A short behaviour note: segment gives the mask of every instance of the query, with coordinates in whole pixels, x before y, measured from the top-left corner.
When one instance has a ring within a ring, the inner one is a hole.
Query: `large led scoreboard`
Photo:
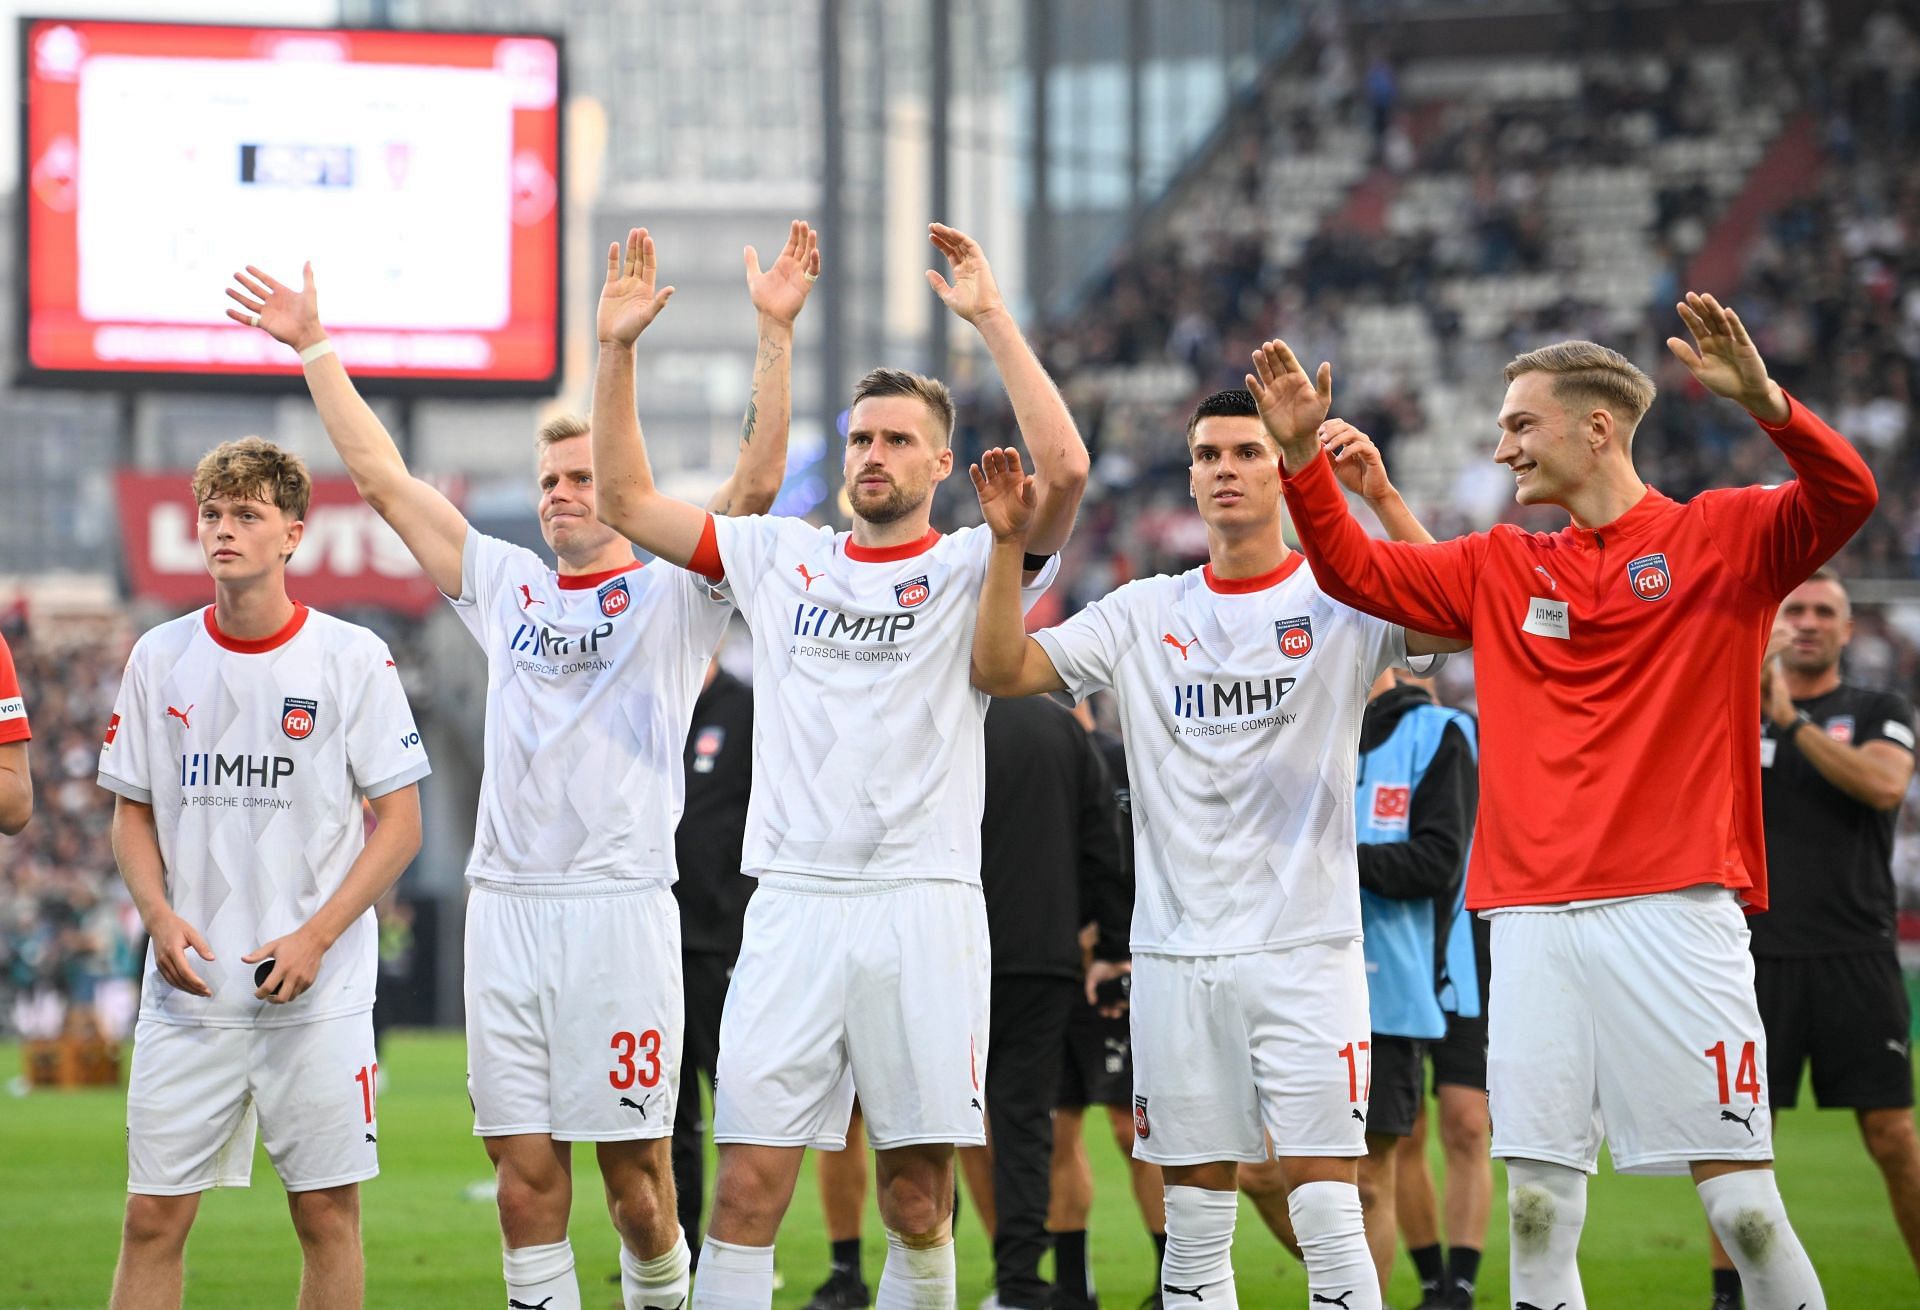
[[[560,369],[563,68],[559,43],[551,35],[251,27],[25,18],[21,30],[19,378],[52,385],[296,386],[300,370],[289,349],[223,316],[232,272],[250,263],[297,287],[303,262],[314,262],[323,316],[343,360],[369,391],[483,394],[550,394]]]

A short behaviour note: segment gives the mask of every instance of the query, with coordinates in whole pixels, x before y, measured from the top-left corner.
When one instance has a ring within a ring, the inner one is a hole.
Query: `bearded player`
[[[633,413],[633,335],[669,290],[655,290],[652,263],[631,240],[624,267],[615,248],[603,292],[596,408],[622,419],[594,431],[605,520],[652,552],[708,576],[723,573],[754,633],[754,777],[742,871],[759,876],[722,1020],[715,1127],[720,1156],[714,1208],[693,1305],[709,1310],[764,1310],[772,1300],[773,1244],[807,1145],[842,1145],[855,1083],[872,1143],[888,1254],[877,1295],[879,1307],[952,1307],[956,1294],[951,1229],[954,1145],[984,1145],[983,1077],[987,1053],[989,963],[979,869],[986,697],[967,683],[975,603],[991,542],[978,528],[943,535],[930,527],[931,495],[952,469],[953,400],[940,382],[896,370],[874,370],[856,386],[843,469],[854,525],[840,534],[787,518],[720,519],[658,492]],[[929,283],[951,310],[974,326],[993,359],[1041,475],[1023,596],[1030,604],[1052,579],[1087,476],[1088,456],[1065,405],[1007,310],[978,244],[937,223],[930,236],[951,266],[952,282],[929,270]]]
[[[1239,1164],[1266,1161],[1268,1135],[1292,1190],[1287,1202],[1315,1302],[1378,1310],[1381,1293],[1362,1223],[1356,1161],[1363,1156],[1372,1057],[1353,812],[1358,739],[1370,687],[1383,670],[1416,655],[1461,648],[1363,615],[1327,597],[1282,536],[1279,454],[1246,391],[1222,391],[1202,401],[1189,423],[1190,489],[1207,529],[1210,561],[1199,570],[1132,581],[1060,625],[1026,637],[1014,596],[1033,494],[1016,452],[989,451],[972,473],[994,544],[974,645],[975,685],[996,695],[1115,693],[1129,762],[1137,881],[1132,937],[1131,1022],[1137,1157],[1162,1166],[1167,1236],[1160,1290],[1167,1304],[1237,1305],[1232,1255]],[[1397,537],[1427,538],[1389,482],[1371,441],[1349,428],[1335,449],[1346,476]],[[1119,966],[1096,961],[1088,976],[1089,992]]]
[[[418,782],[430,769],[391,655],[374,633],[311,610],[286,595],[286,565],[301,543],[312,484],[300,459],[254,437],[215,448],[192,477],[200,545],[214,583],[214,603],[148,631],[133,648],[100,752],[99,783],[117,795],[112,830],[116,862],[150,938],[127,1098],[128,1200],[112,1310],[172,1310],[181,1303],[184,1247],[205,1189],[249,1184],[256,1129],[283,1184],[303,1255],[300,1310],[352,1310],[364,1300],[358,1183],[378,1173],[372,1009],[378,960],[374,902],[389,889],[421,846]],[[366,835],[363,797],[377,825]]]
[[[1677,310],[1692,342],[1669,337],[1668,348],[1704,388],[1745,408],[1796,474],[1784,484],[1707,490],[1683,506],[1644,484],[1632,463],[1632,436],[1655,395],[1653,382],[1621,354],[1591,342],[1557,342],[1510,361],[1494,459],[1512,471],[1519,503],[1560,505],[1573,521],[1558,533],[1528,533],[1510,525],[1436,544],[1374,543],[1352,520],[1318,452],[1332,384],[1328,365],[1310,378],[1285,342],[1269,342],[1254,356],[1262,413],[1283,449],[1288,504],[1307,554],[1331,593],[1373,614],[1474,642],[1482,725],[1482,788],[1466,906],[1493,919],[1488,1083],[1496,1154],[1507,1161],[1513,1297],[1537,1305],[1585,1305],[1575,1257],[1603,1136],[1619,1172],[1690,1174],[1713,1229],[1732,1254],[1754,1310],[1820,1310],[1826,1303],[1812,1264],[1790,1225],[1773,1173],[1766,1048],[1743,912],[1768,905],[1756,713],[1763,654],[1780,600],[1864,524],[1878,498],[1870,470],[1846,441],[1774,382],[1738,316],[1709,296],[1690,294]]]
[[[703,579],[676,568],[642,568],[625,540],[595,520],[596,482],[589,423],[567,416],[548,422],[537,435],[539,522],[555,562],[474,530],[439,490],[411,475],[388,433],[357,393],[320,321],[310,266],[297,293],[255,270],[241,278],[233,318],[256,325],[299,352],[318,411],[360,493],[393,527],[481,645],[489,665],[484,768],[472,856],[465,950],[469,1080],[475,1128],[496,1168],[508,1304],[577,1310],[580,1295],[568,1233],[572,1141],[593,1141],[616,1230],[625,1310],[682,1305],[691,1258],[678,1222],[670,1159],[684,1014],[674,838],[685,792],[681,752],[705,669],[732,610]],[[784,473],[793,325],[820,267],[817,239],[805,223],[794,222],[781,257],[764,273],[751,246],[744,257],[761,336],[737,467],[709,505],[713,513],[756,512],[770,506]]]

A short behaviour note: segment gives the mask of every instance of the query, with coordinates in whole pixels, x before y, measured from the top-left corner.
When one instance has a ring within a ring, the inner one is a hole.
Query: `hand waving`
[[[789,237],[783,250],[770,268],[762,272],[755,247],[748,245],[743,251],[747,283],[752,303],[758,312],[789,325],[796,319],[820,273],[821,259],[817,234],[806,222],[797,220],[791,224]]]
[[[1784,422],[1790,411],[1783,394],[1767,373],[1766,366],[1738,315],[1708,294],[1688,292],[1684,301],[1676,307],[1693,340],[1693,346],[1675,336],[1667,339],[1668,348],[1710,392],[1736,401],[1756,415],[1770,422]]]
[[[614,243],[609,250],[606,280],[602,290],[597,315],[597,332],[600,341],[630,347],[670,300],[675,290],[672,286],[656,289],[656,259],[654,243],[645,228],[631,229],[626,242],[623,260],[621,245]]]
[[[227,308],[226,316],[242,325],[256,327],[295,350],[302,350],[324,339],[326,334],[318,316],[316,288],[311,261],[303,265],[303,284],[300,292],[288,288],[256,266],[248,265],[244,273],[234,273],[234,280],[242,290],[228,287],[225,294],[242,308]]]
[[[1269,340],[1253,353],[1254,373],[1245,376],[1247,387],[1253,396],[1265,428],[1284,448],[1290,444],[1297,446],[1312,439],[1329,412],[1331,396],[1331,365],[1322,361],[1315,377],[1310,378],[1290,347],[1283,340]]]
[[[978,242],[956,229],[934,222],[929,229],[931,242],[949,261],[951,282],[935,270],[928,270],[926,276],[929,284],[946,306],[963,319],[977,326],[982,319],[1004,310],[1004,303],[987,260]]]
[[[983,454],[980,463],[971,466],[969,472],[979,497],[983,519],[997,541],[1024,540],[1036,502],[1033,478],[1023,472],[1021,457],[1016,448],[989,448]]]
[[[1319,442],[1328,452],[1339,480],[1346,489],[1371,501],[1383,499],[1394,491],[1378,448],[1369,436],[1342,419],[1327,419],[1318,430]]]

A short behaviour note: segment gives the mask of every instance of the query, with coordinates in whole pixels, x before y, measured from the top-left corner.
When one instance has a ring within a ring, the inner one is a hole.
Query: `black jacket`
[[[982,873],[995,975],[1081,976],[1078,932],[1085,922],[1100,923],[1102,957],[1125,958],[1132,899],[1130,881],[1121,863],[1119,819],[1115,807],[1113,785],[1089,736],[1068,711],[1045,697],[994,699],[986,717]]]
[[[752,691],[748,685],[722,670],[697,698],[684,754],[687,799],[675,839],[679,881],[673,886],[682,916],[682,951],[719,953],[731,960],[740,952],[744,914],[756,880],[739,872],[752,774]]]

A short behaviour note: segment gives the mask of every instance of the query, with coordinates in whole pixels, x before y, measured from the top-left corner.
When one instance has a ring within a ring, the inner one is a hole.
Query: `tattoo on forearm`
[[[757,401],[750,399],[743,422],[741,444],[743,448],[750,445],[754,434],[757,421]]]

